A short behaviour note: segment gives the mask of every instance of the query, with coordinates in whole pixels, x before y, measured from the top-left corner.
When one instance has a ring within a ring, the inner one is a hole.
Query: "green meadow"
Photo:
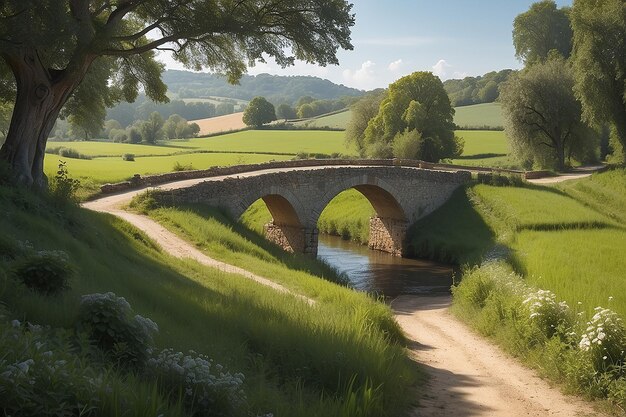
[[[313,128],[322,128],[326,127],[338,129],[345,129],[352,116],[352,112],[350,110],[346,110],[339,113],[332,114],[330,115],[326,115],[298,122],[294,122],[296,126],[301,126]]]
[[[498,103],[485,103],[474,105],[455,107],[454,123],[462,129],[472,128],[473,129],[487,128],[491,129],[500,128],[504,125],[504,120],[502,114],[501,105]]]

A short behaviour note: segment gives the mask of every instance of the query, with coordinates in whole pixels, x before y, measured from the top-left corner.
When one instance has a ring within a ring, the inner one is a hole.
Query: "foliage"
[[[277,119],[284,119],[286,120],[298,118],[295,109],[288,104],[283,103],[279,105],[276,109],[276,115]]]
[[[149,144],[155,144],[159,141],[165,139],[165,132],[163,131],[164,121],[162,116],[158,112],[154,112],[150,114],[147,120],[142,122],[140,125],[141,134],[143,142]]]
[[[117,297],[112,291],[104,294],[99,293],[82,296],[79,310],[78,325],[79,330],[86,333],[91,341],[104,351],[115,363],[121,366],[130,366],[136,368],[142,368],[152,354],[153,346],[153,335],[158,332],[158,326],[150,319],[137,315],[133,315],[133,311],[129,303],[122,297]]]
[[[65,158],[84,159],[90,159],[92,158],[88,155],[83,154],[72,148],[62,147],[49,147],[46,149],[46,153],[58,155]]]
[[[246,125],[258,128],[265,124],[276,120],[276,116],[274,106],[263,97],[258,96],[252,99],[246,108],[243,115],[243,121]]]
[[[172,168],[172,171],[176,172],[185,171],[189,171],[194,170],[193,164],[190,163],[185,165],[180,163],[177,161],[176,161]]]
[[[622,160],[626,160],[626,48],[623,35],[626,30],[626,10],[621,0],[576,0],[572,8],[571,17],[574,34],[574,48],[572,56],[576,82],[576,95],[581,101],[585,120],[594,124],[610,123],[615,129],[621,148]]]
[[[12,268],[14,276],[29,289],[44,295],[56,295],[70,288],[70,282],[75,273],[75,268],[69,261],[68,255],[62,251],[38,251],[18,260]]]
[[[166,45],[175,51],[174,58],[189,68],[199,70],[204,67],[227,75],[229,82],[236,83],[249,65],[272,56],[280,66],[293,65],[296,59],[323,65],[338,63],[336,53],[340,48],[351,49],[350,29],[354,24],[352,5],[343,0],[304,2],[286,2],[275,0],[268,3],[220,1],[216,4],[206,0],[178,0],[161,4],[146,0],[129,3],[107,2],[101,4],[88,1],[59,8],[56,1],[6,0],[2,6],[0,32],[2,61],[0,75],[14,89],[3,95],[2,99],[15,98],[16,112],[20,117],[12,118],[15,134],[7,137],[0,156],[11,163],[19,182],[45,187],[43,171],[43,153],[52,125],[64,106],[72,117],[101,114],[100,127],[104,119],[104,107],[121,100],[132,101],[138,96],[140,83],[147,96],[158,101],[167,101],[165,84],[161,80],[163,65],[156,61],[156,50]],[[34,155],[16,155],[21,149],[41,149]],[[34,74],[52,74],[44,84]],[[29,96],[38,88],[36,102],[20,98]],[[273,10],[269,16],[264,10]]]
[[[385,157],[391,154],[392,145],[397,135],[402,132],[416,130],[420,133],[423,142],[419,152],[415,157],[419,159],[437,162],[441,159],[460,155],[462,151],[462,144],[456,140],[453,130],[453,118],[454,110],[440,80],[431,73],[423,72],[417,72],[400,79],[389,86],[388,93],[385,99],[381,102],[378,113],[374,118],[369,121],[365,134],[365,141],[366,155],[374,157]]]
[[[466,77],[462,79],[452,79],[444,81],[444,88],[448,94],[451,102],[454,107],[461,106],[465,106],[483,103],[491,103],[497,99],[499,87],[503,82],[507,81],[511,74],[515,74],[515,71],[508,69],[497,72],[493,71],[477,77]]]
[[[196,137],[200,130],[199,126],[195,123],[188,123],[187,120],[176,114],[174,114],[166,118],[168,119],[164,122],[163,129],[165,136],[169,139],[179,139]]]
[[[126,153],[122,155],[122,160],[125,161],[135,161],[135,155],[130,153]]]
[[[513,42],[517,58],[523,61],[527,66],[546,61],[553,50],[563,58],[569,58],[572,48],[572,31],[569,18],[570,8],[564,7],[559,9],[553,0],[542,0],[532,4],[529,10],[517,16],[514,21],[513,30]]]
[[[240,373],[232,374],[226,371],[222,365],[215,363],[205,355],[199,354],[193,351],[186,355],[180,352],[176,352],[172,349],[165,349],[153,358],[148,360],[144,374],[148,380],[158,380],[161,392],[168,397],[180,397],[188,410],[198,417],[215,417],[241,415],[247,405],[243,387],[244,375]]]
[[[69,177],[67,166],[67,162],[59,160],[57,171],[50,184],[50,195],[61,201],[73,202],[76,198],[76,192],[80,186],[80,181]]]
[[[57,416],[119,416],[122,411],[136,416],[147,417],[163,414],[174,417],[183,415],[175,404],[176,398],[170,400],[159,395],[154,382],[144,383],[131,376],[124,376],[100,366],[90,360],[87,344],[75,340],[70,332],[13,320],[9,323],[4,316],[0,322],[0,349],[3,353],[0,363],[0,396],[2,400],[1,411],[7,415],[17,415],[26,417]]]
[[[574,155],[583,154],[585,149],[597,149],[596,135],[588,126],[581,121],[581,106],[573,94],[574,78],[571,68],[562,58],[554,57],[544,63],[537,63],[510,79],[501,89],[501,101],[505,119],[505,128],[513,153],[527,167],[537,166],[564,170],[567,161]]]
[[[564,381],[575,390],[597,398],[607,398],[619,405],[626,405],[626,392],[622,389],[626,380],[624,349],[626,345],[626,330],[621,319],[612,310],[597,307],[593,318],[586,323],[583,312],[573,315],[567,303],[557,300],[555,293],[530,287],[520,276],[512,272],[503,262],[491,263],[465,271],[461,283],[453,288],[453,310],[457,315],[482,333],[492,337],[506,348],[541,370],[553,379]]]
[[[358,151],[360,156],[365,156],[366,149],[365,138],[365,132],[369,123],[378,113],[381,102],[386,96],[386,90],[379,89],[369,93],[364,96],[351,106],[350,120],[346,126],[346,141],[348,145],[354,145]]]
[[[298,105],[297,110],[297,116],[300,118],[310,118],[334,112],[344,109],[356,100],[350,97],[343,97],[343,98],[332,100],[312,100],[307,100]]]
[[[417,159],[417,155],[423,155],[424,153],[422,150],[425,144],[419,131],[415,130],[408,131],[398,133],[394,139],[392,146],[393,151],[393,155],[395,158],[408,159]]]

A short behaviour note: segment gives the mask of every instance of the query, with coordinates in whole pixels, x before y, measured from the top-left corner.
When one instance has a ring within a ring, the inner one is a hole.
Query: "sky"
[[[521,63],[516,59],[512,42],[512,28],[514,17],[528,10],[534,0],[353,0],[356,24],[352,29],[353,51],[338,51],[339,66],[322,67],[298,62],[295,66],[284,69],[270,60],[266,63],[259,63],[247,71],[252,75],[267,73],[281,75],[312,75],[327,79],[335,83],[366,90],[387,86],[398,78],[416,71],[431,71],[443,80],[468,76],[475,76],[508,68],[516,69],[521,68]],[[162,54],[161,59],[169,69],[185,69],[170,57]],[[571,6],[572,0],[555,0],[558,6]]]

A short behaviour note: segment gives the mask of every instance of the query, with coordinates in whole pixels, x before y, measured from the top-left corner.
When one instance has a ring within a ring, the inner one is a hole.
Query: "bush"
[[[13,269],[13,273],[17,278],[21,282],[28,288],[36,292],[46,295],[54,295],[70,288],[70,281],[74,273],[74,267],[69,261],[67,254],[62,251],[40,251],[30,255],[17,262]]]
[[[50,183],[50,192],[53,198],[62,201],[75,202],[76,196],[75,197],[76,192],[80,186],[80,181],[70,178],[68,172],[65,161],[59,161],[57,173]]]
[[[126,153],[127,154],[123,154],[122,159],[125,161],[135,161],[135,156],[134,154]]]
[[[596,307],[594,316],[588,322],[585,330],[582,335],[579,345],[580,349],[587,353],[596,371],[606,371],[616,367],[623,367],[626,363],[626,357],[625,353],[626,345],[626,329],[621,318],[614,312],[606,308]],[[624,376],[626,376],[626,369],[624,369]]]
[[[187,356],[180,352],[175,352],[171,349],[165,349],[147,363],[145,375],[150,380],[158,380],[163,395],[175,398],[180,397],[188,410],[198,417],[231,416],[240,414],[246,405],[246,398],[242,388],[244,375],[240,373],[232,374],[224,370],[220,364],[216,364],[206,356],[191,351]]]
[[[130,305],[123,297],[117,297],[112,291],[104,294],[97,293],[83,296],[80,303],[78,323],[79,330],[85,332],[91,341],[104,351],[109,358],[119,365],[129,365],[135,368],[141,368],[152,353],[153,345],[153,334],[158,333],[158,326],[150,319],[134,314]]]
[[[180,164],[178,161],[174,163],[173,170],[174,171],[178,172],[183,171],[189,171],[194,170],[194,168],[192,164],[190,163],[186,165]]]
[[[493,173],[477,173],[477,181],[482,184],[485,184],[495,186],[515,186],[519,187],[524,185],[525,181],[520,175],[511,174]]]
[[[85,415],[93,412],[98,402],[97,389],[102,382],[92,369],[82,367],[80,361],[74,356],[67,340],[53,337],[50,330],[30,325],[22,325],[17,319],[8,324],[4,320],[0,325],[0,349],[3,353],[0,362],[0,393],[3,415],[28,416],[62,416]]]

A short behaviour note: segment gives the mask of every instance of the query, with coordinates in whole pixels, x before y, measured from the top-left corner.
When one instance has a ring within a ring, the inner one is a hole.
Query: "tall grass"
[[[337,236],[341,236],[344,240],[351,240],[363,244],[367,244],[369,237],[369,220],[371,216],[375,215],[375,211],[370,202],[361,193],[354,189],[349,189],[336,196],[323,210],[318,221],[318,227],[320,232]]]
[[[111,216],[92,213],[77,208],[51,206],[46,200],[22,191],[0,188],[1,226],[3,233],[3,246],[17,253],[27,240],[34,249],[53,249],[66,251],[78,272],[70,290],[62,296],[51,298],[12,288],[2,294],[1,301],[7,305],[13,317],[50,326],[72,328],[81,294],[112,291],[128,300],[138,314],[153,319],[161,329],[155,340],[157,348],[170,347],[182,351],[192,349],[213,358],[231,372],[243,372],[246,376],[245,389],[252,415],[272,412],[277,416],[339,416],[354,392],[359,393],[371,386],[380,387],[376,403],[388,415],[398,415],[406,406],[407,395],[416,375],[401,344],[402,337],[388,307],[364,295],[319,279],[309,273],[290,269],[280,260],[274,261],[271,251],[254,247],[234,235],[220,243],[242,253],[247,262],[256,260],[271,277],[318,299],[315,307],[236,275],[223,273],[191,261],[174,259],[163,253],[142,233],[126,223]],[[1,269],[10,270],[11,258],[0,260]]]

